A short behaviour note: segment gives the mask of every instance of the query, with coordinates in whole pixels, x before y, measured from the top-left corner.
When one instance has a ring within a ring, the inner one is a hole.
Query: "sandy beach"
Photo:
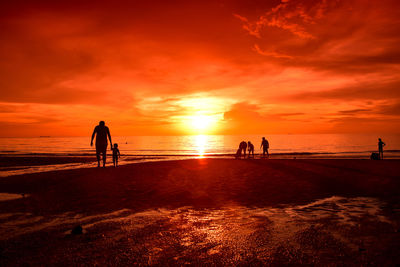
[[[212,264],[225,265],[239,264],[270,265],[292,264],[345,265],[395,265],[400,263],[399,221],[400,165],[398,160],[371,161],[367,160],[257,160],[196,159],[192,160],[153,162],[126,165],[116,168],[91,168],[48,172],[6,177],[0,179],[1,193],[16,194],[17,198],[0,201],[0,266],[37,265],[125,265],[132,264],[155,265]],[[83,234],[71,235],[71,229],[78,225],[83,226]]]

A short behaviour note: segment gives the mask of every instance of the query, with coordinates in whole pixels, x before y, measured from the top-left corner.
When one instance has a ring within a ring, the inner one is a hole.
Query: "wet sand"
[[[209,264],[226,265],[280,265],[284,264],[333,265],[395,265],[400,263],[400,201],[400,160],[375,161],[363,160],[251,160],[200,159],[190,160],[140,163],[102,169],[95,168],[59,171],[7,177],[0,179],[0,193],[25,194],[22,198],[0,201],[0,266],[31,265],[126,265],[130,264],[157,265]],[[83,226],[84,234],[71,236],[70,229],[79,224]]]
[[[32,166],[51,165],[58,164],[79,163],[83,163],[94,162],[97,160],[92,156],[83,157],[71,156],[14,156],[0,156],[0,168],[6,169],[5,168],[25,166]]]

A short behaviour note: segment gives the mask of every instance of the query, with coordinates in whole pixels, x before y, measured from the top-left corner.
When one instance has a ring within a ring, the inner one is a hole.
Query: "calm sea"
[[[121,154],[121,163],[191,158],[196,157],[232,157],[241,141],[251,141],[255,146],[255,153],[259,154],[262,135],[200,135],[196,136],[114,136],[112,141],[118,143]],[[334,134],[313,134],[311,135],[265,135],[270,144],[271,158],[362,158],[369,158],[371,152],[377,151],[378,136],[386,143],[385,158],[400,158],[400,134],[394,135],[384,135]],[[94,148],[90,146],[90,137],[40,137],[36,138],[1,138],[0,154],[4,156],[11,156],[26,155],[35,157],[44,156],[94,156]],[[81,166],[76,164],[67,164],[63,166],[56,166],[60,168]],[[39,170],[47,170],[48,168],[42,166]],[[53,165],[50,169],[54,169]]]

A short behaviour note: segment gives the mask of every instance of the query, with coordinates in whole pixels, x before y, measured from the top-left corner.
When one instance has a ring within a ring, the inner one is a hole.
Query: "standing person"
[[[98,163],[98,167],[100,167],[100,153],[102,154],[103,162],[103,167],[105,167],[106,161],[106,152],[108,143],[107,142],[107,136],[109,140],[112,148],[112,144],[110,132],[108,127],[106,126],[104,121],[100,121],[98,126],[95,127],[91,138],[91,146],[93,146],[93,141],[95,134],[96,136],[96,155]]]
[[[269,159],[269,154],[268,150],[269,148],[269,144],[268,140],[264,137],[262,137],[262,142],[260,148],[262,147],[263,149],[263,157],[265,157],[265,154],[266,152]]]
[[[244,154],[244,159],[246,156],[247,143],[244,141],[242,141],[239,146],[240,149],[241,147],[241,151],[242,150]]]
[[[377,139],[379,140],[378,143],[379,155],[380,159],[383,159],[383,148],[386,144],[380,139],[382,138]]]
[[[254,146],[249,140],[248,143],[248,154],[249,152],[248,157],[249,155],[249,158],[251,153],[253,158],[254,158]]]
[[[115,142],[113,148],[111,145],[111,149],[113,152],[113,161],[114,167],[117,167],[118,165],[118,158],[120,158],[120,152],[118,148],[118,144],[116,143]]]

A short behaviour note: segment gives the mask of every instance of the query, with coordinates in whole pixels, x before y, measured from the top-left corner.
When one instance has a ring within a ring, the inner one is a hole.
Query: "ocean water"
[[[255,153],[259,153],[262,135],[193,135],[189,136],[119,136],[113,137],[113,142],[118,143],[122,155],[129,156],[217,156],[230,155],[235,153],[241,141],[251,141],[255,147]],[[385,154],[395,156],[400,152],[400,135],[385,135],[335,134],[310,134],[308,135],[265,135],[270,144],[270,153],[283,156],[296,154],[313,155],[336,155],[369,156],[371,152],[378,150],[378,136],[386,143]],[[79,156],[92,155],[95,148],[90,146],[90,137],[39,137],[35,138],[1,138],[0,155],[30,155],[34,154]]]
[[[236,151],[241,141],[250,141],[254,144],[256,157],[260,154],[261,135],[195,135],[191,136],[116,136],[112,138],[113,142],[118,143],[121,154],[120,164],[136,162],[207,157],[221,157],[232,158]],[[378,148],[377,144],[379,136],[386,144],[384,158],[400,158],[400,134],[395,135],[349,134],[312,134],[310,135],[265,135],[269,142],[271,158],[355,158],[368,159],[372,152],[376,152]],[[84,157],[95,157],[95,148],[90,146],[90,136],[86,137],[48,137],[26,138],[0,138],[0,156],[14,157],[19,156],[40,157],[53,156]],[[5,176],[17,174],[52,170],[95,166],[95,163],[74,164],[65,164],[34,166],[19,166],[15,168],[7,166],[0,166],[0,176]]]
[[[191,136],[121,136],[113,137],[113,142],[118,143],[122,155],[127,156],[217,156],[231,155],[235,153],[241,141],[251,141],[255,146],[255,153],[259,153],[262,135],[195,135]],[[377,149],[378,136],[386,143],[385,154],[389,156],[396,156],[400,151],[400,135],[379,135],[335,134],[313,134],[311,135],[265,135],[270,144],[270,153],[276,156],[295,155],[307,155],[368,156]],[[90,146],[90,137],[39,137],[37,138],[1,138],[0,155],[56,155],[79,156],[92,155],[95,148]]]

